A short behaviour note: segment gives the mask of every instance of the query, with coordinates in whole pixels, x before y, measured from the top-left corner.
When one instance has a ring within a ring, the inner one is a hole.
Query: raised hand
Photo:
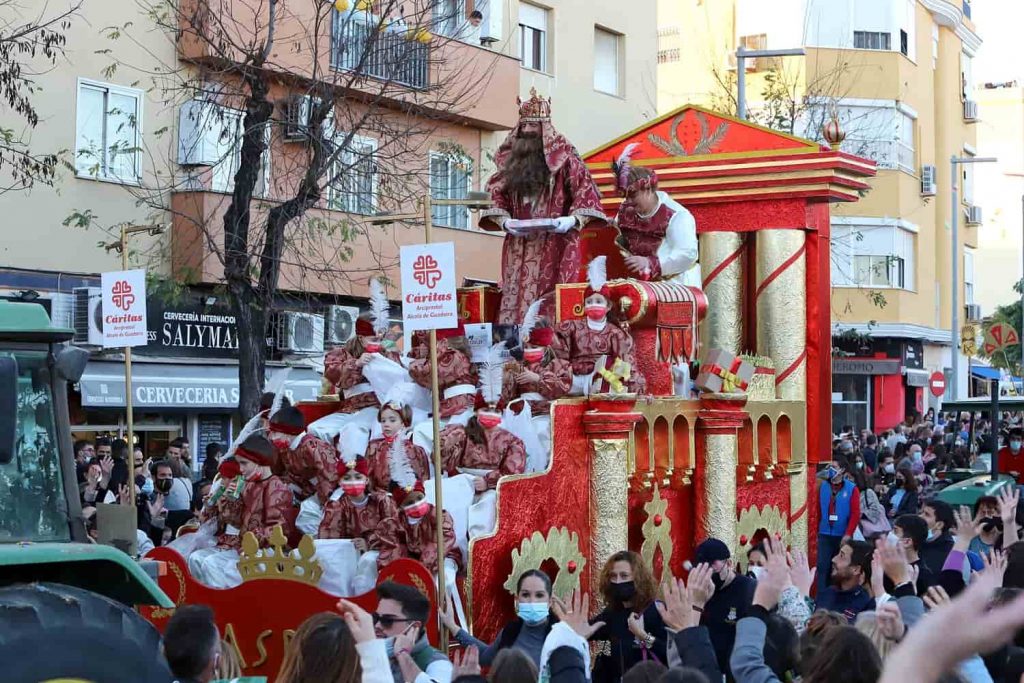
[[[798,588],[801,594],[805,597],[809,597],[811,588],[813,586],[816,574],[816,567],[809,567],[806,554],[799,550],[794,550],[786,556],[789,566],[789,574],[791,583]]]
[[[923,600],[925,605],[929,610],[933,610],[943,606],[952,599],[941,585],[936,585],[928,588]]]
[[[969,548],[971,541],[981,533],[981,525],[976,522],[973,517],[970,510],[967,506],[962,506],[954,511],[955,522],[954,533],[956,540],[954,546],[955,550],[965,551]]]
[[[880,554],[877,548],[873,553],[871,567],[872,570],[870,587],[872,596],[877,599],[886,593],[884,583],[885,573],[882,564]]]
[[[689,598],[693,606],[702,609],[713,595],[715,590],[713,581],[711,577],[714,572],[710,564],[702,563],[696,566],[690,573],[686,584]]]
[[[453,636],[460,630],[458,625],[455,620],[454,607],[452,602],[448,601],[441,613],[441,621]]]
[[[1003,487],[999,493],[999,497],[1000,516],[1004,525],[1013,524],[1016,518],[1016,511],[1019,501],[1020,490],[1015,487]]]
[[[680,631],[696,625],[699,621],[700,613],[694,610],[690,600],[689,593],[683,580],[668,576],[663,585],[663,601],[655,603],[659,613],[667,627],[675,631]]]
[[[989,554],[982,553],[983,569],[976,575],[986,574],[994,576],[997,578],[998,585],[1002,585],[1003,579],[1007,566],[1007,559],[1005,553],[999,550],[993,549]]]
[[[876,622],[879,630],[885,638],[895,641],[900,641],[905,634],[906,630],[899,607],[894,602],[887,602],[876,609]]]
[[[118,500],[119,504],[124,505],[131,505],[131,498],[129,489],[127,484],[120,484],[118,492]]]
[[[753,599],[753,604],[761,606],[768,610],[773,609],[777,604],[782,591],[786,587],[789,577],[789,568],[787,564],[785,546],[780,540],[769,537],[764,542],[766,559],[765,570],[757,583]]]
[[[151,518],[159,516],[164,510],[165,498],[162,493],[157,493],[154,497],[152,501],[148,503],[149,511],[150,509]]]
[[[336,608],[342,615],[356,643],[370,642],[376,639],[376,635],[372,617],[363,609],[350,601],[342,599],[336,604]]]
[[[565,623],[584,639],[588,639],[601,628],[605,626],[604,622],[589,623],[588,619],[589,609],[589,595],[574,590],[567,605],[559,599],[552,602],[552,610],[561,622]]]
[[[453,681],[465,676],[480,676],[481,672],[481,668],[479,662],[479,654],[478,650],[474,645],[465,650],[464,654],[460,654],[457,650],[454,654],[452,678]]]
[[[885,574],[897,586],[910,581],[910,566],[907,560],[905,551],[901,544],[893,546],[886,543],[884,539],[879,539],[876,543],[876,552]]]

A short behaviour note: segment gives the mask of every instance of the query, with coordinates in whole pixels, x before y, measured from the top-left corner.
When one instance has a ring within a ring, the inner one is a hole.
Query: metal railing
[[[429,65],[430,45],[422,43],[408,35],[407,31],[395,23],[382,25],[373,17],[368,15],[364,17],[346,13],[334,12],[332,23],[331,67],[339,70],[356,71],[363,75],[400,84],[417,89],[423,89],[429,86]]]

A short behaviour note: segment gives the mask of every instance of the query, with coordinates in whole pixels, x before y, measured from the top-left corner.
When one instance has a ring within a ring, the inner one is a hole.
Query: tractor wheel
[[[0,588],[0,661],[4,662],[3,680],[15,683],[70,679],[99,683],[130,681],[145,683],[165,683],[173,679],[161,654],[161,637],[158,631],[131,608],[101,595],[72,586],[52,583],[31,583]]]

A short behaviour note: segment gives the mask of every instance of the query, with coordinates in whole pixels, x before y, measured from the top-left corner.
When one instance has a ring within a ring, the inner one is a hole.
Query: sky
[[[975,82],[981,84],[987,82],[1002,82],[1016,79],[1020,84],[1024,85],[1024,52],[1021,48],[1020,29],[1024,22],[1024,0],[972,0],[972,18],[983,43],[973,64]]]

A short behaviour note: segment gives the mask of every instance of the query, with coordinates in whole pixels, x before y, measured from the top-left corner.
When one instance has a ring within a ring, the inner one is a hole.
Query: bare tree
[[[240,413],[250,415],[257,410],[267,362],[266,332],[276,300],[284,292],[299,294],[313,287],[339,293],[394,265],[384,253],[394,251],[394,231],[371,226],[366,216],[407,205],[430,189],[428,148],[473,167],[458,139],[438,139],[444,122],[458,121],[480,99],[498,57],[480,50],[456,50],[452,41],[467,29],[459,3],[448,0],[376,0],[295,3],[282,0],[136,0],[144,12],[177,47],[178,63],[159,67],[149,75],[165,105],[183,112],[178,125],[196,132],[177,146],[177,155],[128,190],[154,211],[154,220],[175,219],[175,250],[199,240],[222,271],[223,286],[236,311],[239,337]],[[211,188],[226,193],[218,206],[191,212],[186,201],[197,189],[209,201]],[[69,224],[95,224],[94,217],[78,211]],[[200,158],[213,147],[216,159],[188,158],[195,149]],[[349,264],[356,253],[365,261],[362,270]],[[147,160],[160,154],[146,150]]]
[[[63,56],[67,39],[66,34],[74,17],[81,7],[81,0],[68,3],[66,7],[54,8],[48,3],[32,3],[35,7],[30,8],[15,0],[0,0],[0,98],[15,116],[8,126],[0,124],[0,170],[4,170],[7,176],[0,186],[0,194],[13,190],[27,190],[37,182],[52,186],[63,151],[56,150],[41,151],[31,147],[30,131],[39,123],[39,115],[31,99],[37,88],[36,79],[42,69],[50,68]]]

